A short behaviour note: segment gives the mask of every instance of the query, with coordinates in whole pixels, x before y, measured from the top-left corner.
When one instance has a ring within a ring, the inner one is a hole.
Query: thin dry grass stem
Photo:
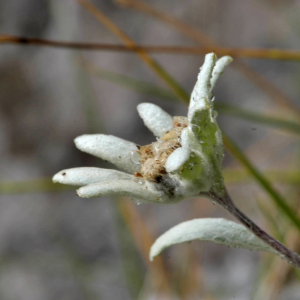
[[[28,193],[45,192],[58,192],[70,190],[73,188],[70,186],[66,186],[55,183],[52,182],[52,178],[48,178],[44,178],[30,179],[22,181],[9,181],[5,182],[5,181],[0,182],[0,194],[3,195],[7,195]]]
[[[161,67],[159,63],[150,56],[144,49],[136,50],[138,57],[147,64],[169,87],[173,91],[175,95],[181,99],[189,99],[189,97],[186,93],[174,79]],[[124,32],[115,24],[108,18],[97,8],[88,1],[86,0],[76,0],[83,6],[100,22],[124,43],[127,47],[132,48],[137,47],[137,44]]]
[[[263,299],[276,300],[280,295],[280,291],[286,281],[288,276],[293,268],[288,264],[284,263],[284,261],[276,259],[272,265],[266,279],[266,284],[269,288],[263,298]],[[287,237],[285,241],[289,248],[295,249],[299,250],[299,234],[294,230],[288,230]]]
[[[243,153],[249,158],[255,158],[257,162],[256,163],[262,167],[264,176],[275,185],[275,184],[299,186],[300,178],[300,170],[296,167],[287,165],[286,168],[279,167],[278,164],[274,165],[274,162],[279,162],[276,157],[280,157],[290,146],[293,142],[294,138],[289,139],[282,142],[271,145],[270,141],[276,139],[278,142],[278,138],[272,133],[268,133],[243,150]],[[252,178],[247,170],[238,168],[238,160],[232,160],[223,170],[223,175],[225,179],[225,183],[234,185],[252,182]]]
[[[289,265],[285,263],[281,260],[276,259],[276,257],[270,257],[270,259],[267,259],[268,263],[268,266],[263,268],[263,271],[260,276],[258,289],[255,290],[255,295],[254,299],[268,299],[273,300],[277,299],[276,295],[272,295],[275,297],[270,297],[271,294],[274,294],[274,290],[278,293],[283,282],[283,278],[286,278],[287,271],[291,269]],[[272,216],[277,212],[271,207],[267,207],[266,203],[262,201],[256,199],[256,202],[261,212],[267,221],[268,226],[273,233],[272,236],[276,236],[281,238],[281,241],[283,241],[283,235],[279,231],[275,220]],[[286,244],[287,242],[292,249],[296,246],[290,243],[290,240],[289,236],[285,241]]]
[[[188,297],[194,296],[198,294],[200,290],[201,279],[198,272],[202,272],[198,261],[198,257],[196,255],[196,250],[194,244],[190,243],[185,248],[183,260],[184,263],[182,272],[184,277],[182,281],[179,283],[180,287],[181,295],[182,299],[188,299]],[[189,219],[193,218],[194,209],[191,208],[195,206],[191,203]],[[197,200],[196,203],[200,203]]]
[[[300,174],[299,170],[272,170],[264,169],[264,174],[266,178],[274,184],[276,183],[294,185],[298,185],[299,183]],[[248,172],[244,169],[239,169],[236,167],[232,167],[226,166],[223,171],[223,175],[225,180],[226,186],[230,184],[243,184],[247,183],[252,182],[252,178]]]
[[[132,0],[115,0],[115,2],[121,5],[143,12],[169,24],[185,35],[198,42],[210,47],[214,47],[216,50],[220,47],[203,33],[197,29],[195,29],[189,25],[184,23],[170,15],[159,11],[147,4],[140,1]]]
[[[170,292],[169,275],[167,271],[163,260],[161,256],[156,258],[155,262],[150,262],[149,257],[149,250],[154,241],[150,233],[132,201],[127,201],[129,200],[122,198],[124,199],[118,199],[117,204],[125,222],[129,230],[142,257],[144,262],[148,269],[151,273],[151,278],[155,286],[166,295],[170,296]]]
[[[286,282],[291,271],[298,271],[294,269],[288,264],[283,262],[285,261],[276,259],[272,257],[270,263],[261,276],[259,283],[258,289],[254,298],[255,299],[277,300],[280,295],[280,291]],[[296,230],[288,228],[286,228],[287,235],[286,236],[285,242],[290,248],[295,249],[298,253],[300,246],[298,236],[299,236]]]
[[[140,1],[136,0],[115,0],[115,2],[142,12],[159,19],[164,22],[169,24],[180,32],[201,44],[210,47],[214,47],[216,52],[220,49],[219,45],[206,36],[201,30],[193,28],[193,27],[179,20],[168,14],[161,12],[149,5]],[[287,108],[292,113],[297,113],[297,117],[299,121],[300,108],[285,94],[277,87],[257,72],[251,68],[247,64],[237,59],[233,65],[236,68],[250,80],[274,100],[280,104],[283,107]]]
[[[295,116],[298,122],[300,119],[300,108],[294,103],[292,99],[288,96],[279,88],[273,84],[273,83],[241,61],[239,60],[235,60],[232,65],[234,67],[248,78],[248,80],[255,84],[261,90],[270,97],[270,99],[276,102],[287,112]],[[281,112],[284,113],[284,111]]]
[[[102,13],[101,11],[88,1],[84,0],[77,0],[80,4],[86,8],[92,15],[106,27],[111,31],[125,43],[128,47],[132,46],[132,47],[136,46],[136,45],[132,39],[119,28]],[[140,54],[140,55],[144,56],[144,53],[141,49]]]
[[[199,258],[197,254],[197,250],[199,243],[189,243],[185,249],[185,256],[183,260],[185,261],[188,267],[188,271],[183,275],[185,275],[184,279],[181,284],[182,299],[189,299],[188,296],[197,296],[201,290],[201,296],[205,299],[213,299],[203,282],[203,276],[206,275],[202,272],[201,264],[199,264]],[[189,208],[189,215],[187,219],[193,219],[199,217],[199,212],[201,212],[201,217],[204,217],[206,215],[213,215],[214,212],[218,207],[210,204],[208,201],[191,201]]]
[[[269,205],[265,198],[260,197],[256,196],[255,199],[256,204],[262,216],[262,218],[265,222],[266,226],[271,227],[272,235],[282,242],[283,242],[284,238],[284,235],[282,231],[282,228],[279,228],[277,221],[278,220],[273,217],[278,215],[277,211],[274,206]]]
[[[181,295],[181,299],[192,299],[197,295],[199,295],[200,289],[200,282],[201,280],[199,274],[199,262],[194,247],[191,247],[191,244],[187,244],[185,248],[184,255],[183,259],[182,257],[183,263],[182,262],[183,267],[181,273],[183,277],[178,284],[179,284],[180,288]]]
[[[252,49],[234,48],[216,47],[212,46],[204,47],[176,46],[150,45],[141,45],[135,44],[130,46],[128,45],[108,44],[98,43],[71,42],[31,38],[22,36],[4,35],[0,35],[0,44],[11,44],[34,45],[49,47],[64,48],[78,50],[88,50],[126,52],[152,52],[158,54],[173,54],[196,55],[203,55],[210,52],[215,52],[218,56],[229,55],[235,57],[267,59],[288,60],[293,60],[300,61],[300,51],[272,49]]]
[[[223,132],[223,141],[224,145],[229,152],[247,169],[260,185],[269,195],[274,203],[290,220],[297,228],[300,233],[300,220],[297,215],[294,208],[291,207],[286,200],[273,186],[268,179],[267,180],[263,174],[251,163],[247,156],[244,155],[236,144],[227,136]],[[299,259],[299,266],[300,264],[300,257]]]
[[[291,271],[297,272],[297,270],[294,270],[289,264],[285,264],[282,260],[275,260],[266,279],[266,286],[271,287],[265,292],[264,299],[275,300],[279,298],[281,288],[283,287],[286,282]],[[286,231],[287,233],[285,241],[289,248],[294,249],[298,253],[300,249],[300,244],[299,235],[297,231],[293,228],[287,228],[286,224]],[[298,199],[297,209],[300,210],[300,202]]]

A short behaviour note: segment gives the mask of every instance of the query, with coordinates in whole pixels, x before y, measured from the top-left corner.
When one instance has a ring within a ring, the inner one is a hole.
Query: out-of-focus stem
[[[266,49],[231,48],[227,47],[203,46],[181,46],[175,45],[171,46],[157,45],[131,45],[133,46],[114,44],[92,43],[49,40],[29,37],[8,35],[0,35],[0,44],[11,44],[32,45],[81,50],[94,50],[126,52],[137,52],[142,51],[153,52],[159,54],[170,54],[199,55],[203,55],[207,53],[214,52],[219,56],[228,55],[235,57],[262,59],[288,60],[295,61],[300,61],[300,51],[296,50]]]

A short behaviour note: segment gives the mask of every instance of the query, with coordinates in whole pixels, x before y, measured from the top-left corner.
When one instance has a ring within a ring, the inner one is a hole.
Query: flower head
[[[85,135],[76,138],[75,143],[78,149],[101,158],[110,162],[126,172],[96,168],[77,168],[60,171],[53,178],[53,182],[82,186],[77,190],[77,194],[82,197],[113,196],[121,195],[130,197],[137,202],[168,203],[176,202],[188,197],[201,195],[217,203],[238,219],[246,227],[224,219],[197,219],[182,223],[169,230],[158,239],[151,248],[150,255],[151,260],[168,246],[188,241],[197,240],[211,241],[233,247],[242,247],[247,249],[268,251],[279,255],[293,266],[300,269],[300,256],[287,248],[265,232],[235,206],[225,188],[221,172],[223,155],[222,135],[216,121],[217,114],[213,109],[213,98],[212,90],[217,80],[222,73],[226,65],[232,61],[231,57],[225,56],[218,60],[215,54],[211,53],[206,56],[190,99],[190,103],[187,117],[172,117],[158,106],[148,103],[138,104],[138,111],[145,124],[157,137],[157,141],[145,146],[140,146],[116,137],[101,134]]]
[[[153,133],[157,137],[157,141],[145,146],[140,146],[116,137],[102,134],[83,135],[76,138],[75,143],[78,149],[108,161],[126,172],[91,167],[75,168],[61,171],[53,177],[53,182],[82,186],[76,191],[80,197],[115,196],[120,195],[127,196],[138,202],[167,203],[177,202],[187,197],[196,196],[203,192],[213,191],[220,194],[224,188],[221,170],[223,155],[223,147],[221,133],[216,121],[217,114],[213,109],[213,98],[212,89],[228,63],[232,61],[231,57],[225,56],[218,60],[215,53],[206,55],[204,63],[200,71],[196,85],[192,93],[187,117],[176,116],[173,118],[159,107],[150,103],[141,103],[137,108],[139,113],[145,124]]]

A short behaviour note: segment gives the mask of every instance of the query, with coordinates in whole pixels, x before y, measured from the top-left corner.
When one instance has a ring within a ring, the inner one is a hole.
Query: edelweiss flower
[[[133,143],[113,136],[101,134],[83,135],[75,138],[75,145],[80,150],[96,156],[112,163],[127,173],[114,170],[86,167],[62,170],[53,177],[53,182],[81,186],[77,191],[78,196],[86,198],[101,196],[115,196],[120,195],[127,196],[138,202],[167,203],[176,202],[188,197],[195,196],[213,189],[217,191],[223,187],[221,168],[223,153],[221,134],[216,122],[217,113],[213,109],[213,98],[212,89],[227,64],[231,62],[231,57],[226,56],[218,60],[214,53],[206,55],[204,64],[200,71],[196,85],[192,94],[188,113],[188,117],[172,117],[158,106],[148,103],[137,105],[138,112],[145,124],[153,133],[157,137],[157,141],[145,146],[139,146]]]
[[[69,169],[61,171],[53,177],[53,182],[81,186],[77,191],[78,196],[86,198],[101,196],[114,196],[121,195],[130,197],[137,202],[168,203],[180,201],[185,198],[198,195],[202,192],[207,192],[211,190],[218,192],[223,188],[223,181],[221,173],[221,167],[223,155],[223,148],[221,134],[216,122],[217,113],[213,109],[213,99],[212,89],[222,73],[225,66],[233,60],[228,55],[218,60],[217,56],[213,53],[206,55],[204,64],[199,74],[198,79],[192,94],[187,117],[172,117],[158,106],[148,103],[137,105],[138,112],[145,124],[153,133],[157,137],[157,141],[145,146],[139,146],[133,143],[113,136],[101,134],[83,135],[75,138],[75,145],[80,150],[96,156],[112,163],[127,173],[115,170],[87,167]]]
[[[150,260],[168,246],[197,239],[219,243],[235,247],[243,247],[248,249],[268,251],[279,255],[292,265],[300,269],[300,257],[265,232],[235,206],[225,188],[221,172],[223,155],[223,148],[221,132],[216,121],[217,114],[213,109],[213,98],[212,90],[217,80],[221,75],[226,65],[233,60],[228,55],[218,60],[214,53],[207,55],[199,74],[197,82],[192,93],[187,117],[172,117],[156,105],[145,103],[138,105],[138,111],[145,124],[157,137],[157,141],[145,146],[140,146],[116,137],[101,134],[85,135],[76,138],[75,143],[78,149],[106,160],[114,164],[119,168],[127,172],[97,168],[76,168],[64,170],[56,174],[53,178],[54,182],[79,186],[77,193],[80,197],[115,196],[121,195],[130,197],[138,203],[144,202],[159,203],[173,203],[188,197],[201,195],[220,205],[239,220],[246,227],[224,219],[197,219],[179,224],[162,235],[154,244],[150,252]]]

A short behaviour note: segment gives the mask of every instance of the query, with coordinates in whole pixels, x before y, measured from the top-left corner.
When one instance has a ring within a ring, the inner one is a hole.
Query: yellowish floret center
[[[166,173],[165,164],[168,158],[172,152],[181,146],[181,134],[182,130],[188,126],[188,118],[180,116],[175,116],[173,119],[173,128],[165,133],[160,139],[153,143],[148,145],[143,146],[139,146],[139,150],[137,151],[140,155],[141,173],[136,172],[135,177],[142,177],[148,181],[157,183],[161,182]]]

